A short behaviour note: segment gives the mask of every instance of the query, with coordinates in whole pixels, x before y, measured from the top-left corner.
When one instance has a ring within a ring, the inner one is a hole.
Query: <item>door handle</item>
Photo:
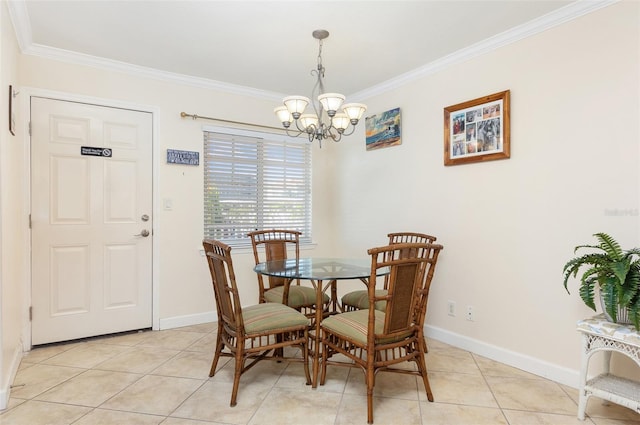
[[[149,230],[145,229],[143,229],[140,234],[133,235],[136,236],[148,237],[150,234]]]

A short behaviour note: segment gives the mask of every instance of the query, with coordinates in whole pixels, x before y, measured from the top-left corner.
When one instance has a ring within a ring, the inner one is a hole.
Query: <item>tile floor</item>
[[[366,399],[362,371],[335,367],[329,370],[326,384],[314,390],[304,384],[302,366],[298,363],[262,362],[242,376],[237,407],[229,407],[234,364],[223,357],[213,378],[208,377],[215,340],[215,328],[212,323],[171,330],[133,333],[35,349],[24,357],[13,386],[8,409],[0,413],[0,425],[43,425],[72,424],[76,425],[119,424],[133,425],[274,424],[366,424]],[[604,425],[640,424],[640,415],[628,409],[591,397],[587,410],[588,418],[583,422],[576,419],[578,394],[576,390],[430,339],[426,359],[435,402],[427,402],[422,383],[414,376],[382,373],[378,375],[374,403],[375,424],[486,425],[558,425],[571,424]]]

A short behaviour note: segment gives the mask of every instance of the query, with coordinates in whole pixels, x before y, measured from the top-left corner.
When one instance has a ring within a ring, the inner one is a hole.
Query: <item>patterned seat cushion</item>
[[[345,336],[354,341],[362,345],[366,345],[367,339],[368,317],[369,313],[369,309],[363,309],[331,316],[323,320],[321,324],[321,328],[330,330],[332,333]],[[375,312],[375,323],[374,327],[376,335],[380,335],[383,331],[385,317],[385,313],[377,310]],[[393,337],[376,339],[376,343],[389,343],[401,340],[412,334],[412,330],[407,332]]]
[[[263,303],[251,306],[242,309],[242,311],[245,327],[245,331],[247,335],[280,329],[299,326],[309,326],[309,320],[305,315],[295,310],[280,303]]]
[[[297,309],[301,307],[309,307],[315,305],[316,301],[316,291],[314,288],[296,285],[291,285],[289,289],[289,301],[288,305],[293,308]],[[265,291],[265,299],[267,302],[278,303],[282,303],[284,287],[280,286]],[[323,294],[323,302],[326,303],[330,300],[328,294]]]
[[[358,309],[368,309],[369,307],[368,290],[358,290],[345,294],[342,298],[342,304],[352,306]],[[375,306],[376,310],[381,311],[385,311],[386,307],[386,301],[376,301]],[[381,296],[387,296],[387,290],[375,290],[376,297]]]

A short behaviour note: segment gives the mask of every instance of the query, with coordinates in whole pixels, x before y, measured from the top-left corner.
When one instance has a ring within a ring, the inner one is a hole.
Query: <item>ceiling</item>
[[[23,53],[115,66],[156,70],[166,74],[270,93],[310,95],[315,80],[310,71],[317,66],[318,42],[310,34],[317,29],[327,29],[330,33],[323,46],[323,64],[326,68],[325,87],[328,91],[358,96],[366,91],[474,49],[480,51],[485,46],[504,44],[511,37],[521,38],[567,20],[567,16],[592,8],[589,4],[610,2],[519,0],[486,1],[482,0],[344,1],[222,1],[112,0],[106,1],[8,0],[9,11]]]

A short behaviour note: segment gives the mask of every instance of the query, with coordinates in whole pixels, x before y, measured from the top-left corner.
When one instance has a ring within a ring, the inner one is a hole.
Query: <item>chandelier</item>
[[[325,93],[323,81],[325,69],[322,63],[322,41],[329,36],[329,32],[325,30],[314,30],[312,36],[319,41],[319,45],[317,69],[311,71],[311,74],[316,76],[317,80],[312,92],[312,96],[317,95],[317,103],[304,96],[288,96],[283,99],[284,106],[275,107],[274,111],[289,136],[296,137],[305,132],[308,137],[309,141],[318,140],[321,148],[323,140],[328,139],[339,142],[343,135],[347,136],[353,133],[358,122],[366,110],[366,105],[359,103],[353,103],[343,104],[345,96],[338,93]],[[313,107],[314,113],[303,113],[309,104]],[[290,130],[291,122],[295,122],[296,130]],[[350,132],[344,132],[350,127]]]

